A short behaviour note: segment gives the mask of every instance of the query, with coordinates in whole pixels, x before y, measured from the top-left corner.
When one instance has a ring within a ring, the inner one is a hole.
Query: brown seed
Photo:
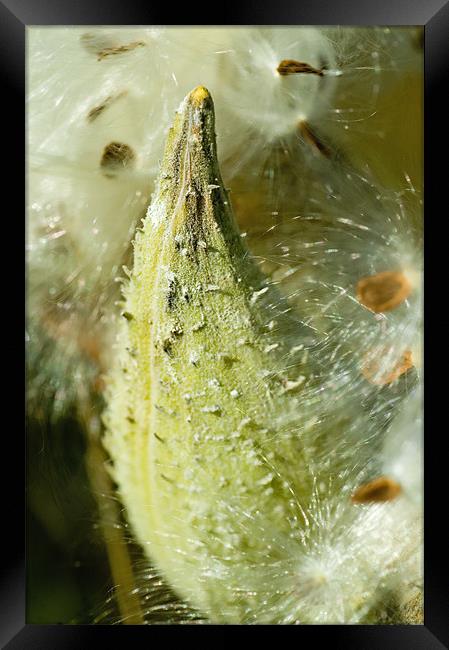
[[[388,351],[386,348],[380,348],[375,351],[371,350],[365,358],[365,362],[361,369],[362,375],[371,383],[380,386],[390,384],[409,370],[414,367],[411,350],[407,350],[403,353],[391,370],[382,370],[382,358],[384,358]]]
[[[358,281],[356,289],[356,295],[359,302],[372,311],[377,313],[392,310],[402,303],[411,294],[412,286],[406,275],[401,271],[386,271],[370,276],[364,277]]]
[[[107,107],[110,103],[110,97],[109,97],[101,104],[96,106],[89,111],[87,115],[87,120],[90,122],[94,121]]]
[[[306,142],[312,149],[316,154],[323,155],[329,159],[331,155],[331,150],[322,142],[312,130],[306,121],[300,121],[298,125],[299,131],[301,135]]]
[[[120,54],[128,52],[133,50],[139,47],[145,46],[145,43],[141,41],[136,41],[125,45],[114,47],[107,47],[103,49],[97,53],[97,60],[100,61],[106,57]]]
[[[90,109],[87,115],[87,121],[92,122],[98,118],[103,112],[107,108],[113,103],[120,98],[125,95],[127,91],[123,91],[115,95],[111,95],[105,98],[105,99],[101,104],[97,105]]]
[[[117,171],[125,168],[131,165],[135,158],[134,150],[127,144],[115,142],[111,142],[104,149],[100,163],[100,166],[106,170],[111,171]]]
[[[309,64],[290,59],[286,59],[281,61],[277,68],[278,73],[283,76],[286,76],[292,74],[304,73],[307,74],[315,74],[319,76],[323,76],[323,71],[313,67]]]
[[[358,487],[352,495],[351,499],[353,503],[377,503],[390,501],[396,498],[401,493],[402,489],[398,483],[389,477],[382,476]]]

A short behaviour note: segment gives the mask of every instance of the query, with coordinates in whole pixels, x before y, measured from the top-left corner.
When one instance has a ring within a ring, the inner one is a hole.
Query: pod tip
[[[191,91],[188,97],[192,105],[196,107],[200,107],[203,103],[210,100],[211,96],[208,90],[203,86],[198,86],[193,90]]]

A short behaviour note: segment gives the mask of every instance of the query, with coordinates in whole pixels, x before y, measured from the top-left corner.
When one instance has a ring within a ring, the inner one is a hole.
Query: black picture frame
[[[276,628],[275,634],[292,636],[297,644],[307,642],[335,649],[380,650],[435,650],[449,646],[449,584],[445,579],[447,562],[445,508],[447,487],[445,441],[447,430],[442,410],[445,406],[445,379],[438,381],[435,369],[444,367],[446,275],[447,239],[443,233],[447,208],[447,147],[444,143],[447,129],[447,86],[445,73],[449,65],[449,4],[439,0],[360,0],[296,1],[292,0],[262,1],[234,6],[223,3],[199,17],[186,8],[118,0],[91,0],[87,3],[58,0],[3,0],[0,4],[0,31],[3,107],[6,111],[5,148],[5,194],[13,197],[14,219],[4,226],[12,248],[23,250],[17,227],[18,197],[22,194],[25,140],[24,130],[25,28],[32,25],[93,25],[188,24],[253,25],[258,24],[423,25],[425,35],[425,208],[426,222],[425,253],[426,264],[425,449],[425,623],[417,626],[300,626]],[[25,532],[23,523],[25,484],[25,438],[17,427],[17,409],[9,427],[8,446],[4,448],[4,465],[14,467],[3,501],[3,519],[7,521],[3,555],[7,562],[3,569],[0,587],[0,641],[9,649],[91,648],[98,643],[156,643],[179,634],[189,642],[214,637],[214,643],[225,643],[233,631],[244,636],[256,632],[255,627],[233,626],[61,626],[25,624]],[[17,252],[14,273],[18,286],[8,287],[8,313],[20,314],[20,275],[17,264],[23,253]],[[12,359],[7,365],[16,376],[16,395],[23,395],[18,350],[23,349],[19,341],[6,345]],[[21,336],[19,324],[8,336]],[[18,189],[11,193],[14,179]],[[430,307],[432,296],[437,298]]]

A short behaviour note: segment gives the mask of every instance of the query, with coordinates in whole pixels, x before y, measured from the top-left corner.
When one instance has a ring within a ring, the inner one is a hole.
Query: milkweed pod
[[[113,473],[135,534],[157,567],[180,595],[215,621],[242,622],[250,609],[283,596],[254,586],[276,568],[279,546],[299,523],[297,497],[308,490],[300,469],[303,464],[301,438],[297,430],[277,428],[277,415],[298,411],[301,389],[286,390],[300,374],[300,362],[290,355],[287,373],[283,357],[290,348],[288,315],[285,303],[260,274],[238,232],[216,160],[213,101],[205,87],[197,87],[183,100],[169,133],[156,192],[134,246],[134,267],[126,289],[123,324],[118,344],[118,362],[110,380],[105,443],[114,463]],[[274,610],[266,603],[265,621],[275,622]],[[274,317],[283,336],[268,326]],[[254,587],[248,592],[248,573]]]

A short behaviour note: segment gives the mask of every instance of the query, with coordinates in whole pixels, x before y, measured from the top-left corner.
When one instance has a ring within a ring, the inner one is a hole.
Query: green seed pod
[[[298,343],[300,327],[279,295],[262,276],[240,237],[217,164],[213,102],[205,88],[199,86],[183,100],[169,134],[156,192],[134,244],[134,266],[126,289],[118,359],[109,381],[105,443],[113,462],[113,474],[136,536],[156,566],[181,596],[215,622],[285,622],[281,589],[291,594],[291,586],[280,582],[280,564],[289,557],[293,540],[305,525],[298,499],[312,491],[296,420],[304,378]]]

